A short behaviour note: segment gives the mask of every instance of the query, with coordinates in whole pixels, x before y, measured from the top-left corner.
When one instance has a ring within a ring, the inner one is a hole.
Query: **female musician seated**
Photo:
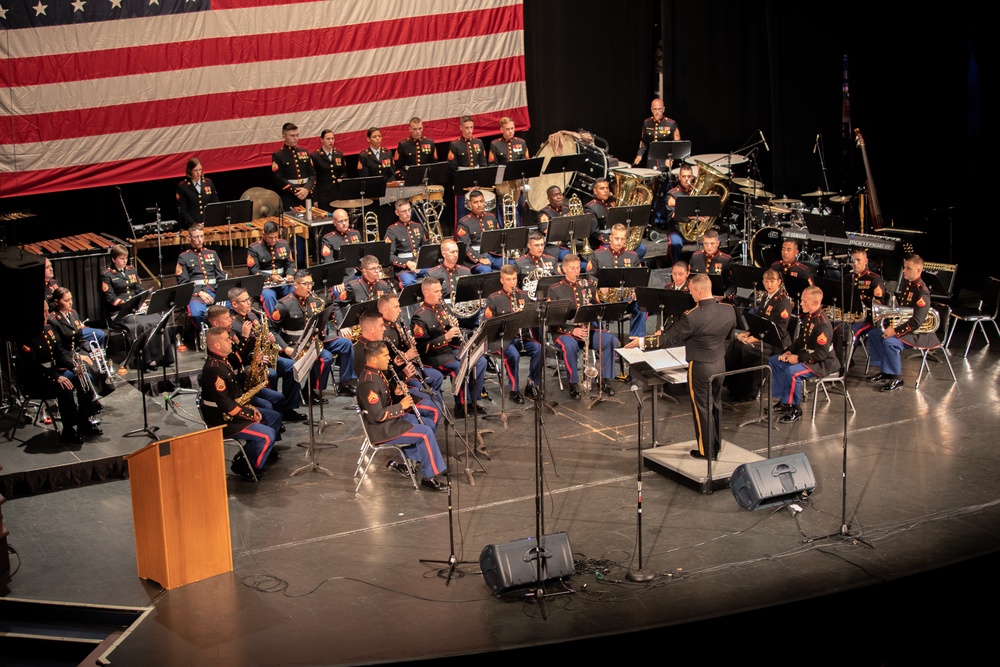
[[[110,317],[116,315],[124,304],[143,290],[135,268],[128,264],[128,249],[121,244],[111,247],[110,254],[112,265],[101,274],[102,290]],[[144,353],[144,360],[147,369],[155,369],[158,364],[169,366],[174,362],[174,351],[171,345],[164,346],[163,336],[159,335],[146,342]],[[127,329],[130,335],[129,344],[140,334],[154,327],[159,322],[160,314],[133,314],[126,317],[119,323]]]

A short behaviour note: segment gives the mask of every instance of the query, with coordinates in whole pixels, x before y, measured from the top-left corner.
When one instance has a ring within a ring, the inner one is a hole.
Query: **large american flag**
[[[468,113],[476,119],[477,134],[496,133],[500,117],[511,116],[520,130],[528,126],[523,47],[523,14],[520,0],[81,0],[0,0],[0,198],[182,176],[187,158],[198,155],[209,173],[266,165],[281,142],[281,125],[290,121],[298,125],[306,148],[318,148],[320,130],[332,128],[345,155],[366,147],[365,130],[374,125],[382,127],[386,148],[407,136],[406,122],[414,115],[424,119],[425,134],[440,142],[458,137],[458,117]]]

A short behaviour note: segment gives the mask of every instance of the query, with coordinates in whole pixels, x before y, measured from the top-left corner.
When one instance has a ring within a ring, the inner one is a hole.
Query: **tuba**
[[[719,170],[699,160],[695,160],[698,167],[698,175],[692,189],[691,195],[698,196],[713,194],[720,197],[722,206],[726,203],[729,195],[729,189],[721,182],[728,177]],[[714,223],[716,219],[715,217],[704,217],[700,220],[682,221],[678,222],[678,230],[685,239],[690,242],[697,242]]]
[[[891,326],[895,328],[912,317],[914,311],[912,307],[893,307],[875,303],[872,308],[872,314],[873,322],[878,322],[883,330]],[[940,316],[937,310],[930,307],[924,322],[912,333],[934,333],[940,325]]]

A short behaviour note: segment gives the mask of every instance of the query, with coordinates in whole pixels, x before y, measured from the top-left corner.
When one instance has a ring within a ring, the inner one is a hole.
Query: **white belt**
[[[401,259],[411,259],[415,256],[413,255],[415,254],[407,252],[405,253],[400,253],[396,256]]]

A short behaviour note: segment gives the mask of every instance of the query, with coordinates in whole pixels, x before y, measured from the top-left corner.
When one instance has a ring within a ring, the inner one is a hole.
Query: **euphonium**
[[[893,307],[875,303],[872,308],[873,322],[878,322],[882,329],[892,326],[894,329],[913,316],[914,309],[910,307]],[[940,316],[936,309],[929,308],[925,321],[912,333],[934,333],[940,325]]]
[[[691,195],[700,196],[715,194],[721,198],[721,205],[725,204],[729,195],[729,190],[722,182],[727,176],[717,169],[701,161],[695,160],[698,167],[698,175],[692,188]],[[678,223],[678,229],[684,238],[690,242],[697,242],[714,223],[716,219],[715,217],[702,217],[702,220],[682,221]]]

